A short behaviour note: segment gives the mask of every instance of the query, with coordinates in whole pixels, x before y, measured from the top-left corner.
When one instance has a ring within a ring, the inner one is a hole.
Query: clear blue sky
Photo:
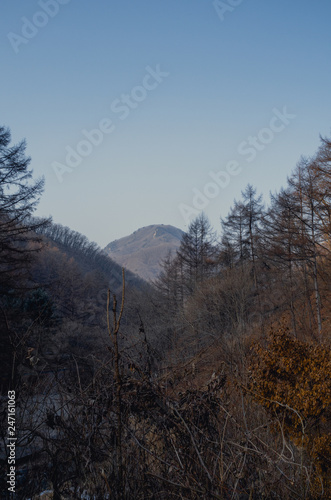
[[[1,92],[0,96],[1,124],[11,127],[14,142],[26,138],[35,176],[45,175],[46,186],[37,215],[52,215],[54,220],[84,234],[102,246],[143,226],[160,223],[188,228],[179,207],[194,207],[194,193],[207,191],[208,195],[202,204],[215,229],[220,230],[219,217],[226,215],[232,203],[249,182],[265,195],[280,188],[301,156],[314,154],[319,144],[319,134],[331,136],[331,0],[223,0],[230,7],[222,14],[221,1],[216,9],[213,0],[97,0],[93,2],[81,0],[2,0],[0,22]],[[238,163],[226,186],[216,188],[209,173],[224,171],[231,160]],[[67,163],[68,151],[76,151],[79,144],[84,155],[74,168]],[[100,127],[100,121],[107,130],[94,136],[95,145],[91,145],[83,132]],[[284,112],[292,116],[281,121],[276,115]],[[152,76],[158,67],[163,76]]]

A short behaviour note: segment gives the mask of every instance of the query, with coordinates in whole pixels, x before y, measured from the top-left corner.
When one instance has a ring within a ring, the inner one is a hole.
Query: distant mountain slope
[[[110,243],[105,247],[105,251],[114,261],[130,270],[145,280],[153,280],[158,276],[161,270],[160,262],[165,258],[170,250],[174,255],[180,244],[184,232],[172,225],[161,225],[153,225],[140,228],[130,235],[114,241]]]

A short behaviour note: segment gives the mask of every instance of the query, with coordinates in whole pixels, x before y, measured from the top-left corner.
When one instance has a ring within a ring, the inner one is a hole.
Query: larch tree
[[[289,304],[292,320],[293,331],[296,332],[295,302],[297,295],[298,282],[297,279],[297,271],[301,261],[300,242],[300,228],[297,220],[293,214],[295,208],[293,205],[293,199],[288,191],[282,189],[279,194],[271,196],[271,206],[263,216],[262,225],[262,236],[263,258],[266,262],[267,266],[271,271],[271,275],[275,277],[277,275],[281,282],[282,286],[282,299]]]
[[[33,286],[30,281],[30,267],[37,250],[41,248],[41,238],[34,232],[49,221],[45,220],[33,220],[32,215],[39,201],[44,185],[43,179],[32,181],[32,172],[29,168],[30,158],[25,156],[26,146],[24,140],[16,145],[10,146],[11,136],[8,128],[0,127],[0,348],[1,356],[0,363],[4,368],[4,378],[1,377],[1,389],[5,390],[8,384],[14,384],[16,364],[14,369],[13,360],[18,358],[16,350],[21,341],[14,332],[9,320],[10,302],[16,296],[22,296],[27,290]],[[16,311],[12,320],[17,324],[18,319]],[[12,373],[12,380],[8,381],[8,373]]]
[[[244,205],[240,200],[238,203],[235,199],[234,204],[226,218],[221,218],[221,222],[223,233],[221,248],[221,253],[225,252],[225,255],[231,256],[231,262],[244,264],[242,263],[249,258],[249,243],[247,237],[245,223],[245,209]]]
[[[27,277],[27,270],[41,240],[35,233],[38,228],[49,222],[45,220],[32,220],[32,215],[39,201],[44,185],[44,179],[32,180],[32,172],[29,168],[30,158],[25,156],[26,145],[24,140],[17,145],[10,146],[11,136],[9,129],[0,126],[0,263],[0,294],[7,293],[11,290],[24,287],[23,279]]]
[[[317,326],[320,335],[322,328],[321,305],[321,298],[319,282],[319,259],[322,254],[323,244],[323,229],[321,225],[320,213],[322,208],[318,186],[320,173],[314,167],[314,159],[310,159],[302,158],[299,162],[296,169],[288,181],[293,197],[297,200],[298,210],[294,213],[300,222],[301,227],[302,245],[303,254],[312,278],[315,298]]]
[[[250,252],[250,257],[252,262],[255,287],[258,291],[257,266],[257,249],[259,234],[259,229],[263,212],[262,195],[256,197],[256,189],[254,189],[252,185],[248,184],[246,188],[242,193],[244,209],[244,221],[246,234],[246,238],[249,242]]]
[[[185,295],[190,295],[195,289],[197,284],[212,274],[216,264],[216,256],[218,252],[216,244],[216,237],[214,232],[207,217],[202,212],[190,225],[187,232],[183,236],[179,250],[177,252],[177,259],[180,263],[183,269],[184,291]]]

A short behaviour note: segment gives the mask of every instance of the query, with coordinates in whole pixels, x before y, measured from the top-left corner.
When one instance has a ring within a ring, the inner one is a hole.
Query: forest
[[[162,264],[162,274],[153,282],[146,282],[114,263],[96,244],[72,229],[33,215],[44,190],[44,179],[34,179],[24,141],[12,145],[10,129],[0,126],[0,276],[1,498],[34,499],[236,499],[331,499],[331,359],[330,352],[331,316],[331,139],[321,137],[319,149],[308,158],[300,158],[285,186],[266,204],[253,185],[248,185],[215,230],[203,212],[192,221],[175,255],[169,254]],[[15,393],[15,490],[9,490],[8,394]]]

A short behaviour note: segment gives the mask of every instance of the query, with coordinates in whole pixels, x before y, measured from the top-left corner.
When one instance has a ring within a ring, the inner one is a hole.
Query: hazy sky
[[[230,206],[249,182],[265,195],[280,188],[301,156],[314,154],[319,144],[319,134],[331,136],[331,0],[116,0],[1,0],[0,22],[1,92],[0,96],[1,124],[10,127],[14,142],[26,138],[35,176],[45,175],[46,186],[37,215],[53,215],[53,220],[80,232],[102,246],[143,226],[160,223],[173,225],[185,230],[189,219],[202,208],[219,231],[219,216],[226,216]]]

